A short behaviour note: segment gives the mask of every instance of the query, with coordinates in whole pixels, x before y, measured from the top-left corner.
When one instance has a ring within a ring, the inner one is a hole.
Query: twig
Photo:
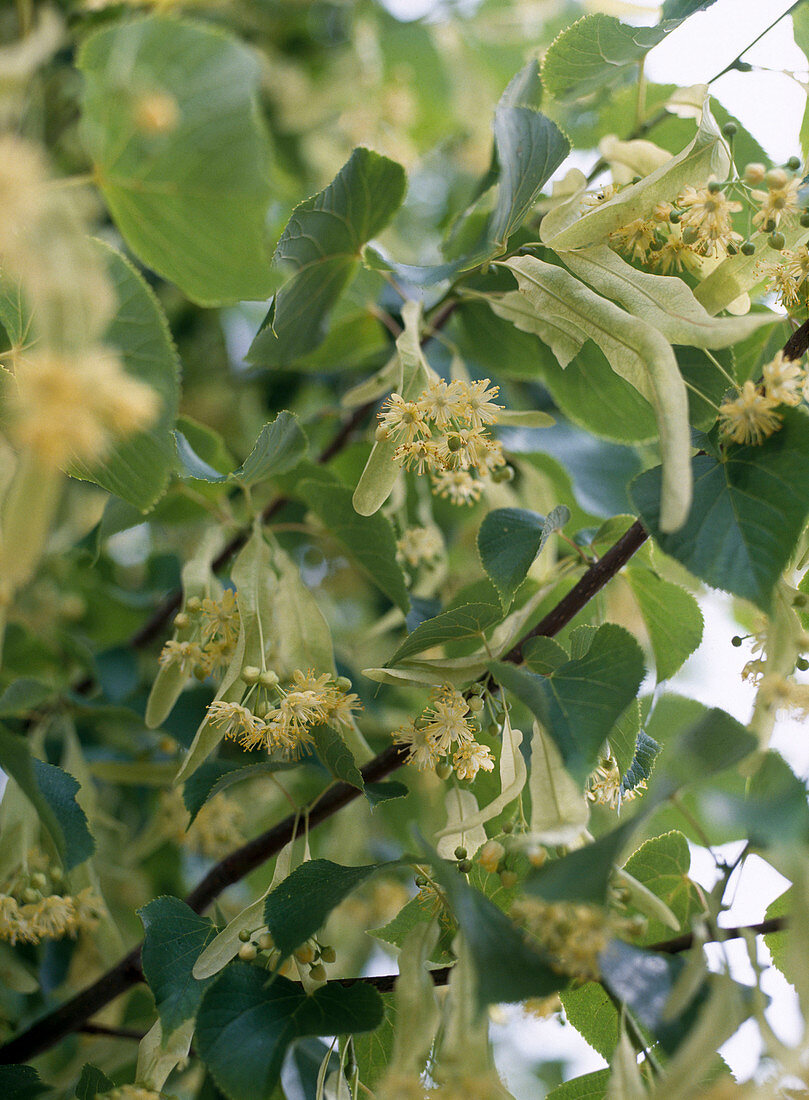
[[[112,1000],[143,979],[139,944],[123,959],[94,983],[0,1048],[0,1064],[23,1062],[50,1048],[62,1038],[75,1031]],[[196,912],[201,912],[229,886],[245,877],[251,871],[276,854],[293,838],[297,815],[289,815],[285,820],[234,851],[217,863],[185,900]],[[581,580],[523,641],[540,633],[550,636],[560,630],[620,569],[648,536],[640,523],[636,523],[600,560],[590,567]],[[337,783],[319,800],[309,815],[310,828],[317,825],[360,796],[361,790],[344,783]],[[365,782],[377,782],[397,769],[406,761],[406,750],[392,744],[361,769]],[[520,659],[522,643],[518,643],[504,659],[515,662]]]

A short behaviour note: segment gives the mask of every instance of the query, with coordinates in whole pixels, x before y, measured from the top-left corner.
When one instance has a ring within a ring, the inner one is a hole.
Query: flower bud
[[[789,181],[789,177],[786,171],[782,168],[775,168],[766,173],[766,181],[767,185],[770,190],[779,190],[785,187]]]
[[[239,948],[238,957],[244,961],[253,961],[257,956],[258,952],[256,946],[251,943],[245,943]]]
[[[246,685],[251,686],[259,682],[259,680],[262,674],[261,669],[256,666],[249,665],[242,668],[240,676],[242,680]]]
[[[320,982],[325,982],[327,979],[327,975],[324,965],[317,963],[310,967],[309,975],[314,980]]]
[[[435,768],[435,772],[439,779],[444,780],[448,779],[453,773],[452,765],[447,761],[440,761]]]
[[[747,165],[744,171],[744,177],[746,182],[751,185],[758,185],[764,181],[766,174],[766,169],[764,165],[758,162],[754,162]]]
[[[352,682],[347,676],[338,676],[335,681],[335,685],[340,691],[347,692],[352,688]]]
[[[496,841],[490,839],[482,848],[479,855],[479,860],[482,867],[489,873],[496,873],[500,863],[505,855],[505,849],[503,845]]]
[[[261,673],[258,682],[264,687],[271,688],[277,686],[279,682],[279,677],[274,671],[270,670]]]
[[[321,946],[320,956],[324,963],[333,963],[336,959],[336,953],[334,948],[329,945]]]
[[[294,951],[294,958],[301,964],[306,965],[314,962],[315,956],[314,948],[311,943],[307,942]]]
[[[178,629],[183,629],[189,626],[190,622],[190,616],[184,612],[178,612],[174,619],[174,626]]]
[[[272,934],[268,932],[262,932],[258,938],[258,946],[263,951],[268,951],[274,949],[274,940]]]
[[[188,612],[195,613],[201,609],[202,603],[199,597],[194,596],[194,597],[189,598],[185,605]]]

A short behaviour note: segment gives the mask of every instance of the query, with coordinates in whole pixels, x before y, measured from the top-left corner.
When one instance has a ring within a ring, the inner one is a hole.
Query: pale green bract
[[[550,345],[562,365],[567,365],[588,339],[592,339],[603,351],[614,371],[633,385],[653,406],[658,423],[663,470],[661,530],[673,532],[683,525],[689,513],[692,490],[690,463],[691,448],[687,393],[670,344],[658,330],[592,291],[565,270],[532,257],[524,256],[503,263],[515,274],[520,291],[534,310],[534,317],[522,321],[521,327],[528,326]]]

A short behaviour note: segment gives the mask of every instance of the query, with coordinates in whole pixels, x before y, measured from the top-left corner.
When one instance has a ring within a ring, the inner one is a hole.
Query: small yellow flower
[[[785,358],[783,352],[779,351],[773,360],[763,367],[763,379],[766,396],[774,402],[791,406],[797,406],[801,401],[805,373],[798,363]]]
[[[189,641],[180,641],[171,639],[165,643],[159,657],[160,666],[176,665],[184,673],[190,673],[197,666],[203,664],[204,658],[202,649],[198,643]]]
[[[429,428],[424,419],[422,411],[418,403],[405,401],[403,397],[396,393],[392,393],[385,403],[379,417],[381,426],[389,436],[405,444],[410,444],[420,437],[429,436]]]
[[[392,736],[394,743],[409,748],[407,761],[414,764],[421,771],[429,769],[434,769],[439,760],[439,756],[432,741],[428,737],[425,730],[416,727],[413,721],[394,730]]]
[[[461,383],[457,382],[448,383],[440,379],[432,383],[428,387],[420,396],[417,403],[419,409],[426,420],[432,420],[439,429],[445,429],[453,419],[458,418],[462,413],[464,405],[464,397]]]
[[[781,427],[781,417],[774,411],[777,405],[771,398],[761,393],[752,381],[747,380],[737,398],[723,403],[719,409],[720,414],[719,427],[722,436],[736,443],[758,445]]]
[[[433,489],[438,496],[449,499],[451,503],[457,505],[472,504],[479,499],[483,488],[483,482],[464,470],[441,471],[433,475]]]
[[[742,203],[735,201],[730,201],[721,190],[712,190],[708,188],[696,189],[687,186],[678,199],[678,206],[686,211],[682,214],[681,223],[684,230],[690,230],[696,233],[696,240],[693,244],[693,250],[702,255],[711,257],[727,255],[727,244],[741,242],[743,237],[732,229],[731,214],[742,211]],[[688,244],[687,234],[685,239]]]
[[[478,429],[486,425],[495,423],[503,407],[495,403],[493,399],[499,395],[499,387],[490,385],[490,380],[486,378],[463,385],[461,401],[461,417],[470,424],[473,429]]]
[[[459,779],[473,781],[480,769],[489,772],[494,769],[494,762],[489,748],[474,741],[461,741],[453,757],[453,765]]]
[[[444,549],[444,541],[440,531],[435,527],[416,527],[407,528],[402,536],[397,542],[397,559],[414,567],[433,561],[441,555]]]
[[[799,213],[801,208],[798,199],[798,194],[802,185],[799,177],[778,179],[773,182],[783,185],[777,186],[770,186],[767,191],[755,190],[751,192],[751,197],[757,202],[761,204],[761,210],[753,217],[753,223],[766,231],[768,226],[773,223],[777,229],[782,218],[789,220]]]
[[[666,241],[661,249],[656,252],[652,252],[649,257],[649,262],[664,275],[668,275],[673,271],[679,273],[683,271],[685,262],[688,256],[692,254],[692,249],[683,241],[681,236],[672,234]]]
[[[654,240],[657,229],[657,223],[652,219],[645,219],[639,218],[614,231],[610,235],[610,241],[616,249],[624,253],[631,259],[643,262],[647,260],[651,244]]]

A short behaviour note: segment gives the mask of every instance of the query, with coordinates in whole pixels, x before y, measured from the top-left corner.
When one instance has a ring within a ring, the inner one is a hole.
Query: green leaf
[[[532,947],[508,917],[482,893],[468,885],[457,872],[455,865],[435,859],[432,872],[444,891],[469,949],[476,974],[478,1003],[480,1007],[493,1003],[511,1003],[531,997],[543,997],[555,992],[566,984],[567,979],[553,970],[544,956]]]
[[[38,1071],[29,1065],[6,1065],[0,1067],[0,1094],[6,1100],[33,1100],[46,1092],[50,1092],[52,1088],[40,1080]]]
[[[372,1031],[361,1033],[354,1038],[353,1043],[355,1058],[360,1071],[360,1080],[367,1089],[375,1089],[389,1067],[393,1053],[396,1012],[395,994],[383,993],[384,1018],[380,1026]]]
[[[656,789],[659,798],[665,797],[666,784],[675,789],[690,782],[706,780],[718,772],[736,765],[757,749],[758,743],[756,736],[734,718],[718,708],[710,708],[671,745],[667,745],[658,768]]]
[[[690,927],[692,917],[702,912],[704,908],[693,882],[689,877],[691,857],[687,839],[681,832],[672,831],[648,840],[624,863],[625,870],[666,904],[679,921],[681,929]],[[658,942],[670,937],[671,931],[665,924],[651,916],[641,938],[636,941],[639,945]]]
[[[725,348],[747,338],[763,326],[772,324],[780,319],[776,313],[751,313],[741,317],[715,318],[708,313],[682,278],[640,271],[630,265],[605,243],[589,248],[563,254],[563,260],[570,270],[604,296],[618,302],[629,312],[657,328],[670,343],[701,348]]]
[[[358,515],[353,506],[351,489],[337,483],[331,484],[314,480],[305,480],[296,487],[296,492],[319,517],[367,576],[390,600],[406,613],[409,608],[409,598],[402,571],[396,560],[396,541],[390,521],[379,513],[369,516]]]
[[[785,929],[767,934],[763,937],[764,943],[771,955],[773,964],[791,984],[795,985],[795,977],[792,973],[791,965],[792,961],[788,943],[788,933]],[[765,914],[767,920],[779,917],[788,918],[793,909],[796,898],[796,891],[792,885],[787,890],[773,900],[767,908]]]
[[[352,753],[340,733],[330,726],[320,725],[311,729],[316,751],[319,758],[334,778],[350,784],[360,790],[364,789],[365,784]]]
[[[127,373],[152,388],[159,399],[158,416],[147,429],[127,436],[115,446],[107,457],[99,463],[74,463],[69,470],[73,476],[92,481],[143,511],[150,509],[165,490],[175,461],[172,433],[179,400],[180,376],[179,361],[163,309],[151,288],[125,257],[100,242],[96,246],[103,252],[118,301],[117,309],[103,337],[104,343],[118,350]]]
[[[294,273],[277,293],[267,316],[248,353],[248,361],[261,366],[274,367],[286,365],[316,348],[325,338],[328,315],[357,272],[363,246],[386,226],[404,198],[406,179],[402,165],[366,148],[358,148],[327,188],[296,206],[276,248],[275,259]]]
[[[636,388],[653,406],[657,420],[665,480],[663,525],[668,530],[677,530],[687,518],[691,500],[691,473],[688,461],[691,447],[687,393],[671,346],[658,330],[595,293],[564,269],[529,256],[523,256],[503,263],[516,277],[520,290],[534,310],[535,331],[551,346],[563,367],[579,352],[588,338],[598,344],[614,371]]]
[[[349,867],[339,865],[327,860],[308,860],[280,883],[267,897],[264,912],[264,919],[279,951],[286,956],[320,929],[333,909],[368,878],[386,864],[377,864]]]
[[[261,430],[252,450],[242,465],[232,476],[234,480],[249,486],[268,478],[285,473],[294,468],[304,457],[307,446],[306,437],[299,424],[296,414],[284,410],[278,413],[274,421],[265,424]]]
[[[265,221],[271,195],[268,167],[268,145],[258,110],[259,65],[257,57],[222,29],[161,15],[114,23],[85,39],[77,61],[85,79],[81,133],[94,165],[94,175],[116,223],[130,249],[142,262],[176,285],[198,305],[211,306],[246,299],[265,299],[272,287],[272,276],[265,248]],[[170,119],[163,133],[142,120],[151,103],[162,106]]]
[[[567,1020],[583,1037],[593,1049],[608,1062],[611,1058],[619,1038],[619,1018],[618,1011],[603,986],[596,982],[589,982],[580,986],[574,986],[561,992],[560,996]]]
[[[193,1019],[211,979],[199,981],[192,976],[193,965],[202,951],[215,937],[216,929],[209,919],[199,916],[182,901],[176,898],[164,896],[155,899],[139,910],[145,931],[145,937],[142,952],[142,962],[145,978],[154,996],[164,1035],[169,1035],[187,1020]]]
[[[498,591],[504,610],[508,609],[518,588],[552,532],[562,527],[571,518],[567,508],[556,508],[547,518],[529,510],[514,508],[502,508],[490,512],[484,519],[477,536],[477,546],[483,568]]]
[[[225,970],[205,995],[197,1017],[196,1048],[219,1088],[229,1100],[270,1100],[279,1078],[283,1058],[290,1043],[299,1037],[354,1034],[374,1030],[382,1023],[383,1005],[379,992],[361,981],[349,987],[330,983],[307,996],[298,984],[277,975],[270,984],[265,969],[235,962]]]
[[[604,1100],[607,1094],[611,1073],[610,1069],[600,1069],[569,1080],[547,1093],[546,1100]]]
[[[269,477],[280,475],[292,469],[304,458],[307,446],[307,440],[295,414],[284,410],[279,413],[275,420],[264,425],[249,455],[238,469],[230,473],[222,474],[196,453],[188,440],[181,431],[175,432],[177,452],[186,475],[192,478],[212,483],[236,482],[249,487]]]
[[[373,811],[377,805],[383,802],[408,796],[411,790],[404,784],[398,781],[392,780],[364,784],[364,793]]]
[[[672,534],[663,532],[659,521],[660,467],[645,472],[633,481],[630,492],[643,522],[664,550],[706,583],[752,601],[765,612],[770,610],[773,590],[789,560],[809,514],[809,498],[803,489],[809,480],[809,415],[805,410],[783,408],[783,427],[760,446],[730,445],[722,462],[707,454],[692,459],[694,487],[694,505],[685,526]]]
[[[424,621],[412,631],[388,661],[388,665],[395,665],[407,658],[436,646],[459,640],[477,640],[482,644],[484,631],[502,618],[502,614],[499,608],[491,604],[475,603],[461,606]]]
[[[505,689],[512,692],[530,708],[540,724],[551,736],[559,749],[565,767],[578,782],[583,783],[597,762],[600,749],[618,718],[637,694],[644,675],[643,656],[639,646],[628,632],[614,624],[605,624],[599,628],[586,655],[579,659],[570,660],[545,677],[501,662],[490,666],[493,674]]]
[[[499,171],[496,201],[475,243],[468,247],[461,258],[440,265],[425,267],[389,263],[377,253],[369,251],[369,261],[394,271],[398,277],[419,285],[431,285],[478,266],[494,256],[504,252],[509,237],[521,224],[547,182],[566,157],[570,149],[569,142],[555,124],[534,108],[535,97],[530,91],[535,88],[536,62],[532,62],[514,77],[503,94],[495,114],[494,125],[495,156]]]
[[[658,681],[669,679],[701,644],[703,629],[703,617],[698,604],[692,595],[678,585],[664,580],[651,570],[641,567],[629,567],[624,575],[637,601],[650,637],[654,654]]]
[[[642,812],[594,841],[561,857],[547,862],[540,869],[530,871],[523,885],[525,892],[549,902],[565,901],[593,904],[604,904],[614,866],[632,834],[638,827],[643,817],[648,816],[649,810],[646,806]]]
[[[264,761],[254,764],[244,765],[241,761],[223,760],[205,761],[185,782],[182,793],[184,804],[190,815],[189,827],[196,817],[203,805],[216,795],[233,785],[260,775],[271,774],[298,766],[298,762],[288,761]]]
[[[50,835],[65,867],[69,871],[90,857],[95,849],[95,842],[88,829],[86,816],[76,800],[79,784],[75,778],[60,768],[33,757],[26,741],[0,727],[0,766],[17,784],[36,810],[42,823]]]
[[[545,53],[542,68],[542,82],[548,94],[563,102],[581,99],[634,77],[639,62],[692,12],[708,6],[713,0],[670,0],[664,7],[662,20],[656,27],[632,27],[609,15],[596,13],[581,18],[560,33]]]
[[[115,1087],[114,1082],[102,1071],[90,1063],[86,1063],[82,1068],[81,1074],[75,1090],[76,1100],[96,1100],[96,1094],[108,1092]]]
[[[15,680],[5,689],[0,697],[0,717],[23,717],[43,704],[54,696],[54,688],[50,685],[32,678],[22,677]]]
[[[611,233],[638,218],[646,218],[657,202],[671,200],[671,196],[679,194],[685,186],[703,187],[710,178],[726,179],[730,168],[730,158],[728,148],[705,101],[697,134],[687,147],[658,169],[631,186],[624,188],[613,198],[582,216],[580,195],[575,195],[549,212],[543,219],[540,229],[541,241],[560,253],[590,247],[605,242]],[[715,312],[698,292],[697,297],[711,314]]]

